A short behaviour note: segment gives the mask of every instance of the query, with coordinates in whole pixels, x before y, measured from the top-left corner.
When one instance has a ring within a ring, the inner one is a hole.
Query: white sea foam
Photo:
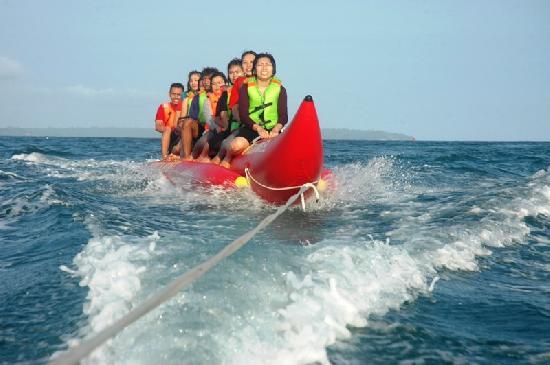
[[[0,170],[0,176],[4,176],[10,178],[20,178],[20,176],[15,173],[7,171]]]
[[[13,155],[10,159],[28,162],[41,167],[47,176],[57,178],[75,178],[79,181],[118,180],[125,176],[129,176],[132,172],[136,172],[142,170],[143,164],[130,161],[104,160],[87,159],[79,160],[68,159],[36,152],[24,154]]]
[[[441,273],[447,270],[479,270],[478,259],[499,247],[524,242],[530,231],[524,220],[526,216],[548,215],[550,204],[550,171],[539,172],[529,180],[527,186],[508,190],[499,186],[502,198],[485,198],[459,209],[456,202],[436,203],[415,200],[418,187],[411,187],[407,179],[400,181],[390,159],[380,158],[367,165],[348,165],[344,176],[338,174],[338,183],[347,182],[344,190],[337,191],[323,209],[331,210],[380,202],[389,206],[382,216],[397,217],[387,232],[388,239],[384,241],[369,237],[370,232],[357,228],[340,227],[317,244],[304,247],[283,247],[268,244],[240,252],[209,273],[207,277],[131,327],[88,359],[88,363],[146,364],[157,363],[291,364],[328,363],[326,347],[353,334],[353,327],[368,326],[372,315],[383,315],[435,290]],[[192,261],[208,257],[204,246],[192,244],[184,237],[160,238],[157,234],[146,238],[106,236],[96,227],[89,227],[94,236],[75,260],[76,271],[89,290],[85,313],[90,321],[80,335],[86,336],[102,328],[140,302],[161,283],[184,271]],[[159,178],[146,187],[152,195],[160,190],[162,195],[173,196],[175,190]],[[202,195],[200,199],[213,206],[228,207],[217,198]],[[195,203],[195,193],[184,192],[180,197],[185,206]],[[228,231],[214,225],[196,223],[199,230],[217,230],[220,235]],[[244,202],[247,198],[237,194],[226,197]],[[168,246],[162,244],[163,239],[178,243]]]
[[[146,270],[148,261],[153,253],[156,242],[159,238],[158,233],[145,238],[110,236],[96,236],[91,239],[82,251],[75,258],[73,262],[75,269],[69,268],[64,265],[60,266],[60,270],[81,277],[80,285],[88,287],[87,301],[82,310],[89,320],[88,324],[80,330],[82,336],[100,331],[128,312],[132,306],[134,297],[141,287],[141,276]],[[89,357],[88,361],[92,363],[102,363],[109,348],[100,348]],[[78,338],[72,338],[68,342],[71,347],[81,342]],[[87,220],[89,226],[93,226],[94,218]],[[97,233],[97,227],[90,227],[92,231]]]
[[[0,225],[0,229],[6,229],[23,216],[31,215],[54,205],[67,205],[67,203],[57,197],[54,189],[51,185],[48,184],[38,187],[38,191],[27,194],[20,194],[14,197],[8,198],[0,203],[0,208],[4,214],[4,218],[2,224]]]

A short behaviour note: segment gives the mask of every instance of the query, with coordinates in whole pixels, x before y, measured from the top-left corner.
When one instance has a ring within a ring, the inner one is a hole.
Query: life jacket
[[[226,90],[227,92],[227,112],[229,124],[229,131],[231,132],[241,127],[241,123],[233,118],[232,110],[229,107],[231,92],[233,91],[234,87],[230,87]]]
[[[218,102],[220,98],[223,91],[217,95],[213,92],[211,92],[208,96],[209,101],[210,103],[212,114],[215,115],[217,108]]]
[[[189,111],[192,101],[195,95],[196,94],[192,91],[188,91],[186,97],[184,101],[185,102],[187,103],[187,110]]]
[[[272,129],[278,122],[278,102],[282,84],[280,80],[273,76],[269,84],[262,96],[257,85],[257,81],[255,77],[252,77],[247,79],[247,86],[249,101],[249,105],[248,112],[251,119],[268,131]]]
[[[199,101],[198,99],[199,104],[198,123],[206,127],[204,128],[207,129],[206,121],[206,117],[204,114],[204,105],[207,99],[207,95],[205,91],[201,91],[199,94]]]
[[[164,113],[164,118],[163,122],[165,126],[168,126],[168,125],[170,121],[168,116],[172,111],[174,112],[178,111],[176,109],[172,108],[171,103],[163,103],[162,105]],[[173,128],[173,126],[169,126],[171,127]]]

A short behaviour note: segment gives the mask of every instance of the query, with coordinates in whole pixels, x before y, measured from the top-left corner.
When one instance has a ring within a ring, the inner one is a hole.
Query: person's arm
[[[270,137],[277,136],[282,128],[287,124],[288,120],[288,116],[287,97],[286,89],[281,85],[281,90],[279,95],[278,104],[278,119],[277,123],[274,127],[270,132]]]
[[[203,111],[205,118],[205,122],[208,126],[210,130],[215,130],[216,126],[215,120],[214,116],[212,112],[211,105],[208,99],[204,102]]]
[[[155,123],[155,129],[162,133],[161,140],[161,154],[163,161],[167,158],[169,154],[168,147],[169,147],[170,137],[172,129],[165,121],[168,120],[168,124],[170,122],[170,118],[177,113],[171,113],[167,116],[165,113],[167,109],[172,110],[165,107],[165,104],[161,104],[157,111]]]
[[[216,112],[216,124],[223,130],[227,129],[228,125],[227,101],[228,95],[227,91],[224,91],[221,96],[218,102]]]
[[[228,103],[230,109],[233,109],[234,106],[238,104],[239,98],[239,93],[240,89],[243,84],[244,78],[242,76],[235,80],[235,81],[229,101],[229,105]]]
[[[238,103],[231,108],[233,118],[239,122],[241,121],[240,118],[239,106]]]
[[[239,106],[238,105],[240,89],[243,84],[244,79],[240,77],[236,80],[230,97],[228,107],[229,105],[229,109],[231,109],[232,113],[234,119],[240,122]]]
[[[155,130],[162,133],[165,130],[166,126],[164,122],[165,118],[164,113],[164,107],[162,103],[158,108],[157,111],[155,119]]]

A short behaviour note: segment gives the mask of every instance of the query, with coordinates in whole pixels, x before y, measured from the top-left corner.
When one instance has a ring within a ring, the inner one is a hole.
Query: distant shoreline
[[[151,128],[59,128],[20,128],[8,127],[6,128],[0,128],[0,136],[35,137],[116,137],[143,138],[158,138],[159,134]],[[415,140],[414,137],[403,134],[380,131],[337,128],[323,128],[322,133],[323,139],[354,140],[379,140],[410,141]]]

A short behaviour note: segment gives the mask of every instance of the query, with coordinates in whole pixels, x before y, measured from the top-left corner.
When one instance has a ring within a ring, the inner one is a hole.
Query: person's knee
[[[231,143],[231,150],[234,151],[239,151],[245,149],[248,145],[248,143],[246,139],[242,138],[238,137],[240,138],[235,138]]]
[[[195,121],[193,119],[189,118],[184,118],[186,119],[183,119],[182,123],[184,130],[190,130],[192,128]]]
[[[181,131],[182,130],[183,130],[185,123],[186,118],[179,118],[177,122],[177,129]]]

